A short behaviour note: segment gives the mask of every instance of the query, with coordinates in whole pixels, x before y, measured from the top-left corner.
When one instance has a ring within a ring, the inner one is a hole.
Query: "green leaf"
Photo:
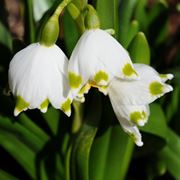
[[[12,37],[9,31],[2,23],[1,21],[0,23],[0,43],[1,43],[7,47],[11,50],[12,48]]]
[[[60,111],[56,109],[52,108],[54,107],[49,107],[47,112],[43,114],[42,114],[49,127],[54,135],[56,135],[58,130],[58,126],[60,119]]]
[[[167,128],[165,116],[163,111],[160,105],[155,103],[150,105],[150,116],[148,122],[145,126],[140,128],[142,131],[153,135],[160,138],[161,141],[164,145],[167,141]],[[157,139],[154,139],[154,143],[155,141]],[[145,144],[147,143],[148,145],[148,142],[145,142]],[[158,143],[158,138],[157,141]],[[158,117],[157,115],[158,113]]]
[[[1,168],[0,170],[0,179],[3,180],[17,180],[19,179],[13,176],[7,172],[2,170]]]
[[[21,113],[18,117],[18,122],[25,128],[30,131],[35,135],[41,139],[43,141],[47,141],[49,138],[49,136],[45,133],[43,129],[42,129],[33,122],[25,113]]]
[[[176,112],[178,112],[180,95],[180,87],[176,86],[175,88],[174,86],[174,89],[172,93],[172,96],[168,104],[167,105],[167,110],[166,108],[167,115],[166,113],[168,123],[172,118],[174,114],[175,116]]]
[[[9,133],[1,131],[0,136],[0,143],[3,148],[16,160],[29,175],[32,179],[36,179],[35,172],[35,153],[29,148],[21,142],[13,135]]]
[[[134,37],[135,37],[139,30],[139,25],[138,21],[134,20],[130,23],[129,28],[129,29],[126,41],[127,41],[126,45],[127,43],[127,48]]]
[[[64,38],[65,44],[67,51],[68,56],[70,57],[71,54],[76,44],[79,37],[79,33],[78,33],[76,25],[72,18],[70,16],[68,12],[66,11],[64,15],[64,21],[63,19],[64,27]]]
[[[138,21],[140,26],[143,31],[146,31],[147,25],[147,20],[148,22],[146,10],[147,0],[138,0],[134,11],[134,16],[137,21]]]
[[[115,31],[115,37],[118,37],[119,31],[119,24],[118,26],[119,21],[118,14],[119,0],[113,0],[109,1],[105,0],[97,0],[96,4],[96,8],[100,19],[101,28],[104,29],[108,29],[113,28]]]
[[[121,0],[120,4],[119,15],[119,20],[118,24],[119,28],[119,39],[121,44],[126,48],[127,48],[128,44],[128,35],[129,27],[131,20],[132,16],[137,0]]]
[[[8,133],[14,136],[14,138],[16,138],[23,143],[32,150],[36,152],[38,152],[44,145],[46,141],[45,141],[41,139],[30,131],[21,125],[17,122],[13,123],[12,122],[10,119],[2,117],[0,117],[0,131],[3,135],[4,132],[5,134]]]
[[[28,13],[26,14],[26,18],[25,22],[27,23],[25,27],[26,29],[25,28],[25,33],[27,33],[27,37],[28,39],[26,40],[30,41],[27,43],[31,43],[35,42],[35,38],[36,34],[35,29],[35,25],[33,15],[33,3],[32,1],[34,0],[27,0],[29,1],[25,1],[25,13]]]
[[[72,162],[71,166],[72,170],[72,179],[83,180],[88,180],[89,178],[89,158],[91,147],[92,144],[97,131],[98,125],[100,119],[101,113],[101,107],[100,98],[98,94],[94,94],[92,98],[91,102],[87,103],[89,104],[87,115],[85,117],[84,123],[81,128],[77,135],[76,137],[75,135],[75,141],[73,144],[72,148],[72,152],[71,156]],[[94,109],[96,109],[96,112],[94,112]]]
[[[133,62],[137,63],[150,64],[150,49],[146,38],[143,32],[139,32],[135,37],[130,44],[128,48],[130,55],[131,59],[132,57]]]
[[[165,163],[169,172],[175,177],[173,178],[180,179],[180,170],[179,172],[180,166],[180,137],[176,134],[169,128],[168,129],[167,133],[168,141],[167,146],[160,151],[159,154],[160,157]]]
[[[99,129],[91,150],[90,163],[90,179],[97,180],[107,180],[112,179],[114,180],[125,179],[126,174],[128,170],[129,164],[131,159],[134,146],[133,142],[129,137],[122,129],[118,122],[117,126],[110,124],[114,121],[117,121],[111,107],[110,108],[110,103],[105,101],[103,104],[104,104],[103,109],[104,109],[103,114],[101,125]]]
[[[155,21],[159,14],[161,14],[163,10],[168,10],[168,5],[166,0],[160,0],[156,2],[155,3],[151,9],[147,14],[147,26],[148,26],[154,21]]]

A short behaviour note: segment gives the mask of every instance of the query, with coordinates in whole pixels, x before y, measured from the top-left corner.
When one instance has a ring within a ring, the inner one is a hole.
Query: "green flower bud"
[[[56,43],[57,40],[59,35],[59,16],[55,14],[46,22],[46,23],[41,33],[40,42],[40,44],[42,44],[46,46],[50,46]]]
[[[84,21],[86,29],[96,29],[100,27],[100,23],[98,15],[96,11],[93,7],[94,6],[88,5],[87,4],[87,9],[88,11],[85,17]]]

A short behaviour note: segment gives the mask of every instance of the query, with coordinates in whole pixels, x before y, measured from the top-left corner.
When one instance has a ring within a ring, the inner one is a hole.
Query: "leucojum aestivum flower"
[[[68,75],[73,97],[83,102],[85,99],[84,94],[88,92],[91,87],[95,87],[99,89],[99,91],[109,96],[114,111],[124,131],[130,135],[138,146],[142,146],[143,144],[139,130],[138,131],[138,126],[143,126],[147,121],[150,113],[149,110],[149,104],[166,93],[173,90],[172,86],[164,83],[173,78],[172,74],[161,75],[148,65],[140,64],[132,64],[131,60],[127,51],[122,47],[120,43],[105,31],[101,30],[99,27],[98,18],[91,6],[89,12],[96,16],[97,22],[96,24],[88,24],[87,29],[83,34],[77,43],[73,51],[69,61],[68,71]],[[93,17],[93,23],[95,18]]]
[[[57,39],[59,30],[58,18],[61,11],[55,12],[46,24],[42,32],[40,42],[32,44],[27,47],[16,54],[11,61],[9,69],[9,82],[10,88],[17,101],[14,113],[16,115],[23,111],[30,109],[39,108],[42,112],[46,112],[50,102],[54,108],[60,109],[70,116],[71,112],[71,104],[74,99],[84,103],[86,97],[83,95],[87,93],[92,86],[96,88],[105,95],[108,95],[115,113],[124,131],[129,134],[138,146],[142,146],[143,144],[141,135],[137,126],[143,126],[147,123],[150,112],[148,105],[174,88],[164,82],[173,78],[173,74],[166,74],[162,76],[151,67],[143,64],[133,64],[128,53],[117,40],[105,31],[101,29],[98,17],[92,6],[87,5],[88,12],[85,18],[85,23],[86,29],[77,43],[68,62],[66,55],[62,51],[55,43]],[[55,28],[49,28],[53,26]]]
[[[71,112],[70,106],[72,99],[69,86],[67,77],[68,59],[64,53],[55,43],[58,37],[59,31],[59,25],[58,16],[63,8],[61,5],[55,12],[46,24],[43,30],[41,35],[40,42],[34,43],[25,48],[16,54],[13,58],[10,63],[9,70],[9,85],[12,92],[16,98],[16,106],[14,111],[14,115],[17,116],[21,112],[30,109],[39,108],[42,112],[46,112],[50,102],[54,108],[60,109],[70,116]]]

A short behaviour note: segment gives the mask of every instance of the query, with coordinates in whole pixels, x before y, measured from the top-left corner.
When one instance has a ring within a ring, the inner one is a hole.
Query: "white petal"
[[[58,46],[54,45],[50,47],[41,46],[38,42],[30,45],[16,54],[13,58],[10,63],[9,72],[9,84],[13,94],[22,98],[24,102],[29,103],[29,109],[39,108],[43,112],[47,112],[48,100],[56,108],[60,108],[61,105],[66,99],[69,94],[70,89],[68,85],[67,76],[67,71],[68,61],[65,55]]]
[[[140,79],[139,80],[131,81],[127,81],[120,79],[116,78],[112,79],[111,83],[109,85],[108,89],[108,93],[113,95],[119,98],[121,105],[143,105],[148,104],[152,102],[166,93],[171,91],[173,90],[172,86],[163,83],[157,72],[152,68],[150,66],[138,64],[135,64],[134,66],[140,77]]]
[[[128,116],[129,116],[128,112],[131,109],[128,107],[127,109],[123,107],[123,106],[119,104],[118,97],[112,95],[111,97],[110,95],[110,100],[115,113],[123,129],[126,133],[130,135],[130,136],[138,146],[142,146],[143,144],[141,135],[137,127],[134,123],[130,121]],[[128,111],[126,110],[128,109]]]
[[[111,36],[106,32],[97,28],[96,30],[89,30],[84,33],[79,40],[71,55],[69,63],[68,72],[79,76],[83,79],[77,88],[70,84],[71,88],[74,89],[78,88],[78,90],[89,81],[95,81],[97,85],[104,86],[108,85],[109,81],[115,76],[122,78],[126,78],[130,79],[137,78],[137,74],[134,69],[129,56],[126,50]]]
[[[174,76],[173,74],[159,74],[160,78],[161,78],[162,82],[166,82],[167,80],[171,80],[175,77]]]

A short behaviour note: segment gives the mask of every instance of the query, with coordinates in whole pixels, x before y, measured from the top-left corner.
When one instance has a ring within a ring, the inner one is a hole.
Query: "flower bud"
[[[96,11],[93,7],[94,6],[88,5],[87,4],[87,9],[88,11],[85,17],[84,21],[86,29],[96,29],[100,27],[100,23],[98,15]]]
[[[58,38],[59,34],[59,15],[58,17],[55,13],[46,23],[41,33],[40,42],[40,44],[47,46],[50,46],[55,44]]]

